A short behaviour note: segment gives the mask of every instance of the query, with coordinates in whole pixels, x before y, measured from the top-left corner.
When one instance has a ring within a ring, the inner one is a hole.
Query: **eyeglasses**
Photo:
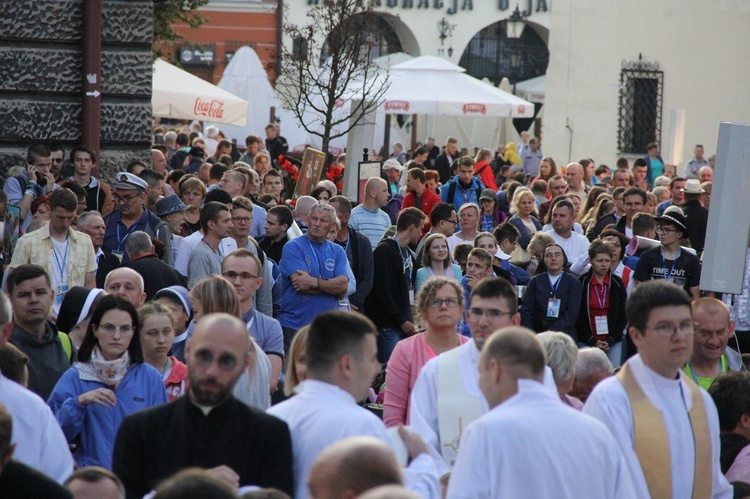
[[[453,308],[459,306],[459,300],[456,298],[452,298],[440,299],[436,298],[432,300],[428,303],[429,308],[440,308],[444,305],[449,308]]]
[[[695,323],[691,320],[686,320],[678,324],[666,323],[662,323],[655,326],[646,326],[645,329],[653,330],[658,335],[664,337],[672,337],[678,330],[687,336],[693,335],[695,331]]]
[[[126,203],[130,203],[131,201],[139,196],[138,194],[132,195],[119,196],[118,194],[113,194],[113,196],[115,203],[119,204]]]
[[[656,226],[656,231],[660,233],[664,233],[668,234],[674,232],[679,232],[678,230],[673,228],[662,226]]]
[[[57,163],[63,163],[64,161],[64,159],[62,158],[52,158],[52,162]]]
[[[232,221],[239,224],[240,223],[244,223],[246,224],[252,222],[252,217],[231,217]]]
[[[97,328],[98,331],[101,331],[108,335],[113,335],[119,329],[120,332],[125,335],[133,333],[133,327],[130,325],[124,325],[119,327],[115,325],[111,324],[100,324]]]
[[[238,362],[235,356],[228,354],[222,354],[216,361],[219,368],[223,371],[227,372],[233,370],[236,366]],[[195,353],[195,359],[200,366],[204,368],[209,368],[214,362],[215,358],[212,352],[205,350]]]
[[[259,278],[260,276],[252,274],[248,272],[238,273],[232,271],[222,272],[222,276],[230,281],[234,281],[238,277],[243,280],[247,280]]]
[[[443,221],[454,224],[454,225],[458,223],[458,220],[456,220],[444,219]]]
[[[513,315],[513,312],[504,312],[500,310],[494,309],[489,309],[485,310],[478,308],[469,308],[469,315],[476,318],[480,318],[486,316],[490,319],[498,319],[506,315]]]

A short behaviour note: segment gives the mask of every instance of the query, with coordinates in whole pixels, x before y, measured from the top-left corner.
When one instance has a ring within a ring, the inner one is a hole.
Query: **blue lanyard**
[[[135,231],[138,224],[138,222],[134,223],[133,225],[124,236],[121,240],[120,237],[120,225],[119,227],[120,222],[118,221],[116,225],[117,233],[118,247],[118,251],[122,251],[121,250],[122,245],[127,238],[131,233]]]
[[[665,274],[664,276],[664,280],[669,280],[669,278],[672,274],[676,263],[676,261],[679,257],[681,253],[681,249],[680,251],[679,247],[676,253],[671,267],[668,273],[667,274],[666,265],[666,260],[664,256],[664,252],[662,247],[661,251],[662,261]]]
[[[53,242],[51,240],[50,243],[52,246],[53,254],[56,262],[60,271],[60,285],[63,286],[63,279],[67,264],[68,253],[69,245],[69,232],[66,236],[66,243],[64,256],[61,264],[58,256],[56,248]]]
[[[322,266],[318,255],[309,238],[305,236],[305,238],[316,260],[318,267],[318,277],[321,278],[323,277],[323,272],[324,266]],[[323,242],[324,248],[324,262],[326,257],[327,252],[327,248],[326,241]],[[312,273],[312,269],[310,265],[309,272]]]
[[[560,274],[560,276],[554,285],[552,285],[550,280],[550,284],[552,288],[552,293],[554,298],[556,298],[556,293],[559,286],[563,278],[564,272]],[[548,278],[550,277],[548,273]]]

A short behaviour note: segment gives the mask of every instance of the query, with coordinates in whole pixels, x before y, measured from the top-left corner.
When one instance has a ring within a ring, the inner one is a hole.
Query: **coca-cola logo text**
[[[216,118],[221,119],[223,116],[223,110],[224,102],[216,99],[209,101],[204,101],[199,97],[195,99],[194,109],[194,113],[199,116],[204,116],[210,118]]]

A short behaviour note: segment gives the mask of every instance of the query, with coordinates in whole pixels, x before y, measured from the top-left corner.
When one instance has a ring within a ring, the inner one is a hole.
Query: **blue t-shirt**
[[[300,270],[306,271],[314,278],[331,279],[343,275],[347,275],[348,261],[345,253],[342,247],[329,241],[321,243],[314,243],[306,235],[290,241],[284,246],[280,265],[282,277],[282,308],[279,320],[283,327],[296,330],[310,323],[317,314],[324,311],[338,309],[338,298],[331,295],[325,294],[317,295],[297,292],[293,287],[290,276]]]
[[[246,323],[251,336],[257,343],[261,350],[268,355],[277,355],[283,359],[284,355],[284,348],[282,328],[280,324],[277,320],[267,316],[251,308],[242,318]]]

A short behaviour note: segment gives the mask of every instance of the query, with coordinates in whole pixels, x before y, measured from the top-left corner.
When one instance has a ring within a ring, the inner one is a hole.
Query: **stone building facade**
[[[61,144],[67,152],[82,139],[82,37],[83,29],[82,0],[2,0],[3,13],[0,20],[0,174],[15,165],[25,166],[27,146],[39,142]],[[102,0],[101,93],[100,169],[104,178],[110,177],[132,159],[150,161],[153,10],[152,1]]]

